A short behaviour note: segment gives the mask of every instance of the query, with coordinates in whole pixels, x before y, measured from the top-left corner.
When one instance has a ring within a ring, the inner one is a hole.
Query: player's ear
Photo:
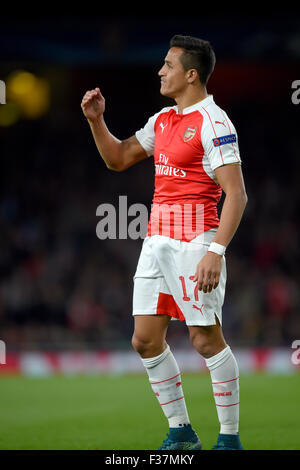
[[[186,73],[188,83],[193,83],[196,79],[197,81],[198,76],[198,73],[196,69],[189,69]]]

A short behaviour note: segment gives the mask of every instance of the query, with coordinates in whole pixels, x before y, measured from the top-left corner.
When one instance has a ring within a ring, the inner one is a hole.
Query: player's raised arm
[[[135,136],[133,136],[125,140],[119,140],[110,133],[105,123],[103,114],[105,110],[105,100],[98,87],[93,90],[87,91],[84,96],[81,103],[81,107],[85,116],[87,119],[91,129],[98,151],[109,169],[116,171],[123,171],[134,164],[146,158],[148,155]]]

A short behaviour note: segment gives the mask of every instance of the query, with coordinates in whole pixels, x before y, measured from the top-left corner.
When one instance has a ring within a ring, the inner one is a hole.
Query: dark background
[[[225,336],[232,346],[285,346],[300,337],[299,296],[299,137],[300,106],[292,103],[292,82],[300,78],[300,19],[291,13],[267,18],[224,16],[220,18],[197,15],[178,17],[141,17],[119,16],[24,18],[2,17],[0,33],[0,79],[8,83],[11,74],[22,69],[46,80],[50,99],[46,112],[36,119],[30,119],[20,112],[19,118],[11,125],[0,125],[1,182],[0,187],[0,337],[11,351],[23,350],[129,348],[133,325],[131,313],[133,280],[142,240],[99,240],[96,235],[96,208],[103,203],[113,203],[117,209],[120,195],[128,195],[128,205],[137,202],[151,206],[154,176],[153,159],[144,161],[122,173],[115,173],[108,170],[98,154],[79,104],[86,90],[99,86],[106,100],[105,118],[110,131],[120,139],[129,137],[142,127],[150,116],[172,102],[160,96],[158,73],[169,46],[169,40],[175,34],[193,35],[210,41],[215,50],[218,63],[207,87],[217,104],[225,109],[237,129],[245,182],[249,200],[242,223],[227,252],[228,284],[223,312]],[[188,339],[185,325],[172,322],[168,339],[178,346],[187,346]],[[8,95],[7,104],[15,100]]]

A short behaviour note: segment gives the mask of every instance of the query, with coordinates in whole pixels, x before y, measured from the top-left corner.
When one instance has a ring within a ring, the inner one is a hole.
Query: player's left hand
[[[221,270],[222,266],[222,256],[219,255],[213,252],[207,252],[205,256],[201,259],[197,266],[193,281],[197,282],[199,290],[205,293],[210,292],[217,287],[219,283]]]

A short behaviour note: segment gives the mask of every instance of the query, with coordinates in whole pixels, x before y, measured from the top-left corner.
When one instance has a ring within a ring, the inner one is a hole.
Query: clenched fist
[[[86,118],[90,121],[94,121],[98,119],[104,113],[105,109],[105,100],[101,93],[99,88],[95,88],[94,90],[87,91],[84,96],[81,103],[81,107]]]

